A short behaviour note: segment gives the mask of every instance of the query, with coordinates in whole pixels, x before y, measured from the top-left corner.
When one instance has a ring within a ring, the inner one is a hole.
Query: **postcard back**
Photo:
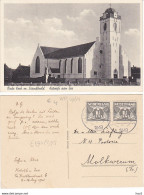
[[[60,96],[1,96],[0,122],[1,126],[2,156],[2,188],[44,188],[67,187],[128,187],[143,186],[143,170],[142,147],[142,95],[62,95]]]

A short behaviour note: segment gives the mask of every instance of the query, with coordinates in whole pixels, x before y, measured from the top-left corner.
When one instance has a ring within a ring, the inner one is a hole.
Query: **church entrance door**
[[[114,71],[114,76],[113,74],[114,78],[114,79],[118,78],[118,72],[116,68]]]
[[[118,75],[116,74],[114,74],[114,78],[118,78]]]

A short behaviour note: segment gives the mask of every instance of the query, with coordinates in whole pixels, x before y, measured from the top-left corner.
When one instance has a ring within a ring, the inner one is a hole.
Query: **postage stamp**
[[[90,121],[109,121],[110,117],[110,103],[108,102],[87,102],[87,120]]]
[[[116,132],[127,133],[131,132],[136,127],[137,123],[137,103],[135,102],[113,102],[113,118],[111,118],[111,123],[110,121],[109,127]]]
[[[91,131],[94,132],[98,133],[102,131],[109,125],[110,121],[110,102],[102,102],[95,101],[91,102],[87,102],[85,108],[83,109],[81,117],[82,117],[82,121],[85,127]]]
[[[135,121],[137,120],[136,109],[136,102],[114,102],[113,105],[113,120],[116,121]]]

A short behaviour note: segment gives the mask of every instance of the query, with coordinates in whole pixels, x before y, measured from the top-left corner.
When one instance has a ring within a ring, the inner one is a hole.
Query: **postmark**
[[[108,102],[99,102],[95,101],[97,102],[87,102],[85,107],[82,112],[82,121],[86,128],[93,131],[93,132],[97,132],[97,133],[102,131],[109,125],[110,119],[110,103]]]
[[[113,102],[113,117],[109,125],[111,129],[112,129],[117,132],[126,133],[128,133],[134,129],[136,125],[137,121],[137,106],[136,102]]]

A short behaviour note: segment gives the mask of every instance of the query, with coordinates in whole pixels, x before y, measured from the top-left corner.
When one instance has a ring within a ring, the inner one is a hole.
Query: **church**
[[[128,58],[122,47],[120,42],[121,36],[121,17],[115,9],[111,8],[106,9],[102,16],[100,18],[100,39],[98,36],[95,41],[83,44],[65,48],[59,48],[47,47],[38,45],[31,64],[30,69],[30,78],[36,78],[45,77],[45,82],[48,82],[48,77],[50,76],[56,78],[71,80],[75,79],[118,79],[129,78],[131,75],[131,63]]]

